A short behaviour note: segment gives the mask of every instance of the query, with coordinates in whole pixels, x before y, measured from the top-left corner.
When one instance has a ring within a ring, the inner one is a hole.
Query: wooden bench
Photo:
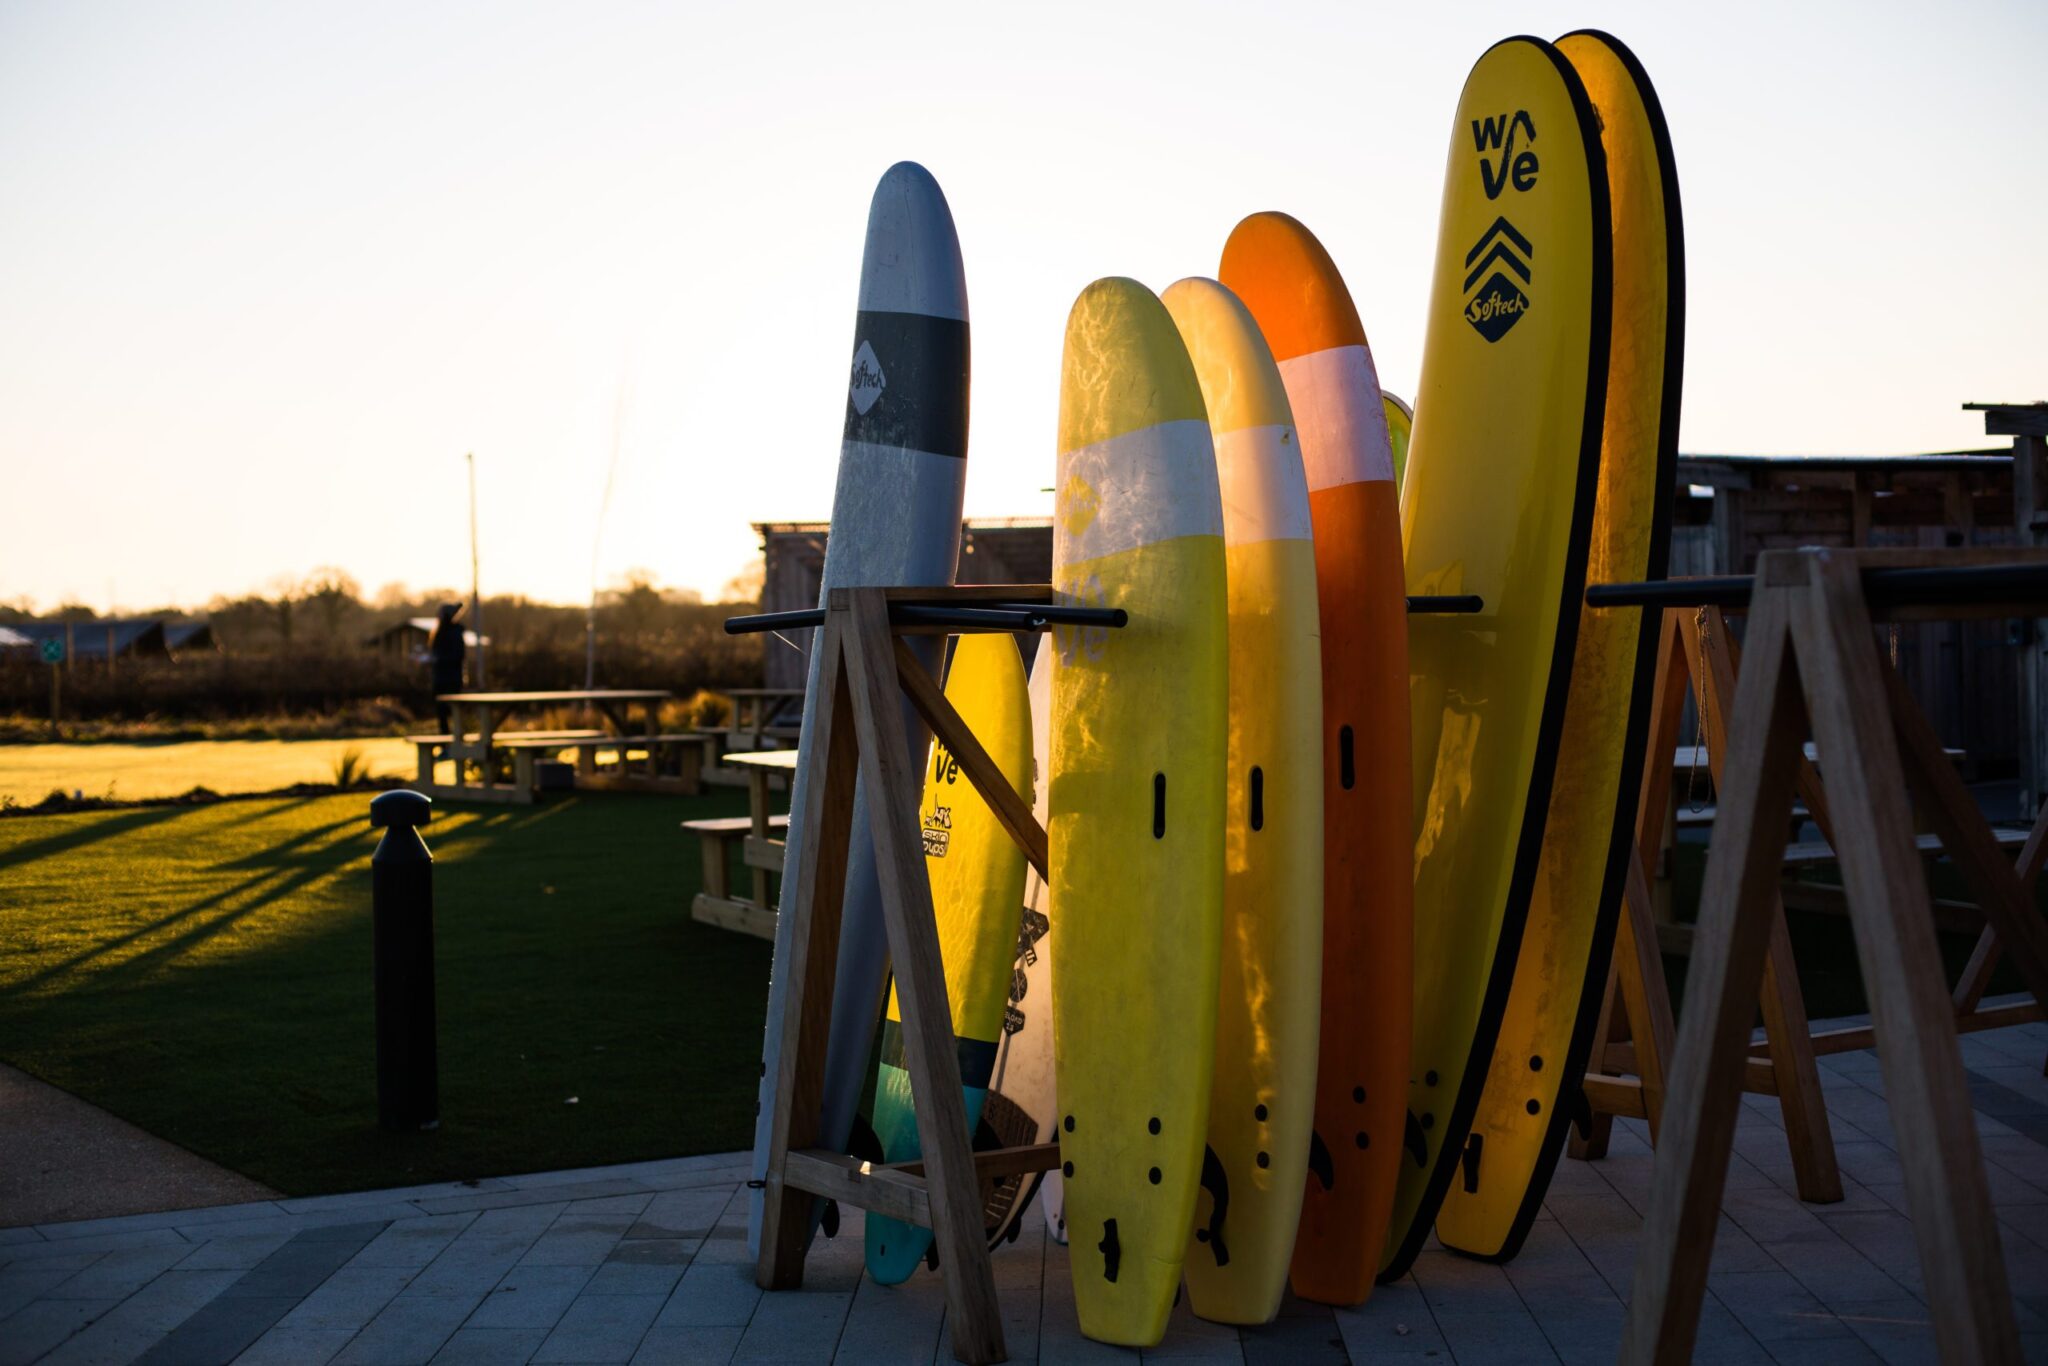
[[[494,746],[513,753],[516,771],[523,763],[526,776],[515,780],[531,786],[533,758],[573,750],[577,756],[576,786],[580,790],[658,791],[696,796],[701,790],[706,747],[716,739],[703,731],[649,735],[586,734],[571,736],[546,733],[518,733],[494,738]],[[617,751],[618,767],[609,772],[599,770],[596,759],[600,751]],[[629,754],[636,751],[644,755],[644,768],[636,772]]]
[[[729,875],[729,850],[735,842],[741,846],[743,863],[758,873],[781,870],[783,844],[755,835],[752,817],[735,816],[682,821],[681,828],[699,836],[704,890],[693,898],[691,912],[692,920],[774,941],[776,913],[765,902],[766,876],[755,876],[755,889],[759,900],[734,896]],[[771,815],[768,824],[771,831],[787,831],[788,815]]]
[[[415,745],[417,782],[425,786],[435,786],[435,766],[444,750],[459,743],[476,744],[481,738],[473,736],[458,737],[448,734],[410,735],[403,737],[406,743]],[[547,732],[511,732],[493,736],[493,748],[510,748],[510,741],[543,739],[569,741],[600,737],[605,732],[594,730],[566,730]],[[522,790],[532,791],[530,770]],[[520,760],[515,753],[515,775],[521,767]],[[450,755],[452,762],[462,763],[462,758]]]

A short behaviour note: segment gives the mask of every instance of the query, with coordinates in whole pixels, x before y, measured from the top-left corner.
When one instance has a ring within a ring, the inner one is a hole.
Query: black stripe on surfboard
[[[1548,41],[1522,34],[1494,44],[1529,43],[1553,64],[1574,107],[1588,170],[1592,268],[1587,378],[1570,538],[1559,602],[1554,649],[1506,906],[1479,1016],[1453,1104],[1434,1138],[1437,1146],[1425,1191],[1408,1228],[1388,1230],[1390,1240],[1399,1239],[1376,1280],[1386,1284],[1406,1274],[1427,1239],[1458,1168],[1483,1089],[1509,995],[1539,865],[1576,644],[1599,471],[1609,361],[1613,287],[1611,211],[1604,151],[1593,106],[1575,69]]]
[[[996,1042],[956,1038],[956,1055],[963,1087],[986,1089],[993,1074],[998,1048]],[[902,1025],[896,1020],[885,1020],[883,1026],[880,1061],[885,1065],[908,1071]]]
[[[857,315],[856,337],[850,365],[844,431],[846,441],[902,448],[963,459],[967,452],[970,347],[968,322],[913,313],[862,310]]]
[[[1639,632],[1635,674],[1612,828],[1612,838],[1578,1010],[1563,1067],[1555,1072],[1558,1090],[1530,1182],[1501,1247],[1490,1253],[1464,1253],[1482,1260],[1504,1262],[1519,1253],[1541,1208],[1565,1143],[1565,1132],[1583,1103],[1573,1103],[1572,1092],[1580,1086],[1590,1059],[1626,887],[1630,856],[1637,839],[1635,824],[1661,628],[1661,614],[1644,613]],[[1646,572],[1647,579],[1667,578],[1682,388],[1685,295],[1683,225],[1674,155],[1662,106],[1645,69],[1627,45],[1604,31],[1585,28],[1565,37],[1588,37],[1607,45],[1628,72],[1645,109],[1658,162],[1667,236],[1667,306],[1653,520]]]

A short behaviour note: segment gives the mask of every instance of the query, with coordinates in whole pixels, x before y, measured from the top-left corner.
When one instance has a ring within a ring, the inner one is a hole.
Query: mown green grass
[[[111,743],[0,744],[0,798],[28,807],[55,791],[130,801],[153,800],[181,795],[199,786],[224,794],[274,791],[299,783],[334,783],[337,763],[352,751],[360,756],[374,776],[410,776],[417,770],[414,747],[395,737],[368,739],[243,740]]]
[[[749,1142],[770,954],[767,943],[692,923],[688,898],[700,886],[697,841],[677,829],[682,818],[744,811],[740,794],[687,798],[586,794],[532,808],[444,807],[424,833],[434,852],[442,1128],[430,1134],[388,1136],[375,1127],[368,798],[360,794],[10,818],[0,822],[0,1057],[154,1132],[290,1194],[310,1194],[733,1149]]]

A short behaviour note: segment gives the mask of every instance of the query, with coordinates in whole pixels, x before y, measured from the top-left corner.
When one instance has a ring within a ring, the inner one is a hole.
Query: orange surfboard
[[[1364,330],[1343,280],[1324,248],[1301,223],[1281,213],[1259,213],[1240,222],[1225,246],[1218,276],[1252,311],[1282,372],[1308,478],[1322,634],[1325,784],[1325,900],[1321,1037],[1310,1170],[1289,1280],[1298,1296],[1347,1306],[1367,1299],[1379,1268],[1405,1137],[1412,1023],[1413,939],[1409,689],[1404,569],[1398,503],[1382,397]]]

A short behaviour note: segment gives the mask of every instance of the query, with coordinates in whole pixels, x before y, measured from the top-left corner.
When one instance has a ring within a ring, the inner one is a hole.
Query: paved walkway
[[[862,1278],[859,1216],[814,1251],[804,1291],[762,1296],[744,1250],[744,1158],[723,1154],[576,1172],[0,1230],[0,1362],[292,1363],[559,1362],[946,1362],[941,1282],[925,1272],[890,1290]],[[1373,1363],[1610,1362],[1614,1359],[1652,1160],[1639,1124],[1621,1125],[1603,1162],[1564,1162],[1524,1253],[1504,1268],[1429,1249],[1410,1277],[1345,1312],[1291,1302],[1277,1324],[1241,1333],[1176,1314],[1165,1343],[1141,1355],[1086,1342],[1075,1329],[1065,1249],[1044,1239],[1037,1219],[995,1259],[1011,1354],[1016,1362]],[[1720,1363],[1908,1363],[1933,1361],[1928,1319],[1875,1057],[1866,1051],[1822,1060],[1848,1199],[1830,1207],[1798,1203],[1773,1101],[1751,1096],[1737,1140],[1697,1359]],[[2028,1358],[2048,1364],[2048,1027],[2032,1025],[1963,1041]]]
[[[275,1197],[277,1192],[139,1128],[74,1095],[15,1068],[0,1063],[0,1211],[0,1228],[197,1207]]]

